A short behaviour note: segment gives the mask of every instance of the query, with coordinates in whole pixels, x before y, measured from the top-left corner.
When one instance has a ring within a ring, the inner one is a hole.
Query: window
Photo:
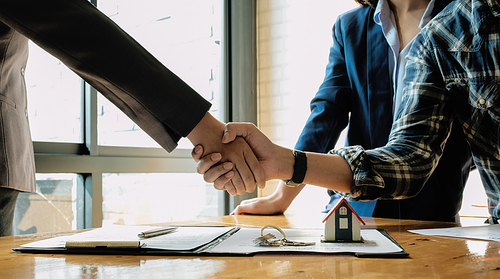
[[[191,219],[218,216],[218,196],[211,184],[204,183],[202,176],[196,173],[105,173],[103,177],[103,225],[109,224],[132,225],[159,223],[184,219]]]
[[[30,55],[26,69],[26,83],[29,101],[28,104],[28,112],[32,136],[33,141],[83,143],[83,127],[82,84],[81,79],[64,65],[59,61],[35,45],[31,41],[29,45]]]
[[[221,25],[221,5],[220,0],[199,0],[184,2],[173,0],[150,0],[144,1],[122,0],[98,0],[97,7],[112,19],[138,41],[160,61],[213,104],[211,112],[215,117],[219,117],[220,89],[219,91],[220,77],[221,47],[220,43]],[[160,147],[154,141],[113,105],[99,94],[98,103],[98,137],[99,145],[118,146]],[[190,142],[181,142],[181,147],[190,148]]]
[[[13,231],[14,235],[59,231],[65,231],[77,229],[77,213],[82,210],[82,205],[78,190],[82,188],[78,186],[81,177],[75,174],[37,174],[36,179],[37,186],[36,193],[20,193],[17,202],[14,222]]]
[[[339,218],[339,229],[349,229],[349,225],[348,218]]]
[[[192,146],[188,141],[182,141],[177,149],[169,154],[162,149],[120,111],[60,62],[31,43],[26,76],[28,88],[29,115],[34,143],[37,168],[37,193],[20,193],[16,207],[14,226],[15,234],[56,231],[97,227],[108,224],[134,224],[157,223],[180,219],[219,216],[224,195],[205,182],[196,172],[190,153]],[[96,6],[136,39],[157,58],[212,103],[211,113],[221,119],[224,99],[220,86],[223,55],[221,42],[223,6],[221,0],[176,1],[172,0],[98,0],[93,2]]]
[[[347,215],[347,208],[343,206],[344,207],[340,207],[339,210],[339,214],[342,215]]]

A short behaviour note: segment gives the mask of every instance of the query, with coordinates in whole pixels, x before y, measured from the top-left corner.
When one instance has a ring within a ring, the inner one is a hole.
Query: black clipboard
[[[291,250],[283,251],[269,251],[229,252],[212,252],[211,249],[228,239],[239,231],[241,227],[233,227],[225,233],[210,241],[192,249],[184,250],[175,250],[153,249],[145,247],[141,247],[140,242],[131,246],[128,242],[127,245],[120,246],[113,243],[109,245],[102,243],[98,245],[84,246],[77,248],[55,247],[46,247],[42,248],[25,245],[12,249],[20,253],[31,253],[44,254],[48,253],[71,254],[98,254],[121,255],[166,255],[170,256],[175,255],[220,256],[252,256],[260,254],[325,254],[329,255],[344,254],[351,254],[361,258],[401,258],[410,256],[384,229],[375,229],[394,244],[401,250],[399,252],[381,253],[356,253],[350,252],[328,253],[319,251],[305,252]],[[198,227],[201,231],[204,227]]]

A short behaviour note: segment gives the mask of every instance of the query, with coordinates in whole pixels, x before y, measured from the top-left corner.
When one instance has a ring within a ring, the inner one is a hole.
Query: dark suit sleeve
[[[329,58],[324,80],[315,96],[311,102],[311,113],[300,136],[295,148],[299,150],[310,151],[325,153],[329,150],[333,149],[343,129],[347,126],[349,114],[351,107],[351,90],[346,65],[344,47],[342,39],[341,22],[340,17],[336,22],[333,29],[333,43],[330,49]]]
[[[49,1],[29,0],[16,0],[14,1],[0,1],[0,20],[31,40],[64,63],[123,111],[166,150],[171,151],[175,148],[179,139],[188,135],[209,109],[209,103],[156,59],[138,43],[86,0],[53,0]]]

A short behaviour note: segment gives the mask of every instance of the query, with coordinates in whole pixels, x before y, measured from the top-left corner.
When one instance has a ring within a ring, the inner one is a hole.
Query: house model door
[[[351,240],[352,238],[352,212],[349,207],[345,206],[346,205],[341,205],[341,206],[338,210],[338,214],[336,214],[335,223],[337,229],[335,231],[335,239],[340,240]]]

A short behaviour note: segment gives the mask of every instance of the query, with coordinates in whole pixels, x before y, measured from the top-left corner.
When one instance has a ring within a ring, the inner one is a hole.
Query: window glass
[[[219,72],[221,56],[220,38],[221,28],[221,0],[215,0],[177,1],[173,0],[147,0],[143,1],[125,0],[98,0],[98,8],[112,19],[140,43],[160,61],[213,104],[210,112],[217,118],[219,114]],[[98,101],[98,136],[100,145],[137,146],[149,147],[158,145],[125,115],[101,96]],[[185,141],[180,143],[179,147],[191,147],[190,143]]]
[[[479,171],[476,169],[470,172],[466,187],[464,189],[462,205],[459,215],[463,217],[479,217],[486,218],[491,215],[489,215],[487,203],[487,197],[483,186],[480,178]]]
[[[16,235],[47,232],[67,231],[77,229],[76,219],[77,211],[82,210],[78,205],[77,195],[77,174],[36,174],[36,193],[20,193],[18,197],[15,209],[13,228],[13,234]]]
[[[348,218],[339,218],[339,229],[348,229],[349,227],[349,225]]]
[[[160,223],[171,221],[209,217],[218,216],[218,194],[211,184],[204,182],[202,176],[196,173],[154,173],[148,174],[118,173],[103,174],[103,226],[111,224],[128,225],[134,225]]]
[[[341,207],[339,210],[340,215],[347,215],[347,208],[345,207]]]
[[[82,80],[61,62],[30,41],[29,49],[30,53],[26,69],[26,81],[28,96],[28,113],[31,130],[32,138],[35,141],[66,142],[79,143],[83,143],[82,128]]]

